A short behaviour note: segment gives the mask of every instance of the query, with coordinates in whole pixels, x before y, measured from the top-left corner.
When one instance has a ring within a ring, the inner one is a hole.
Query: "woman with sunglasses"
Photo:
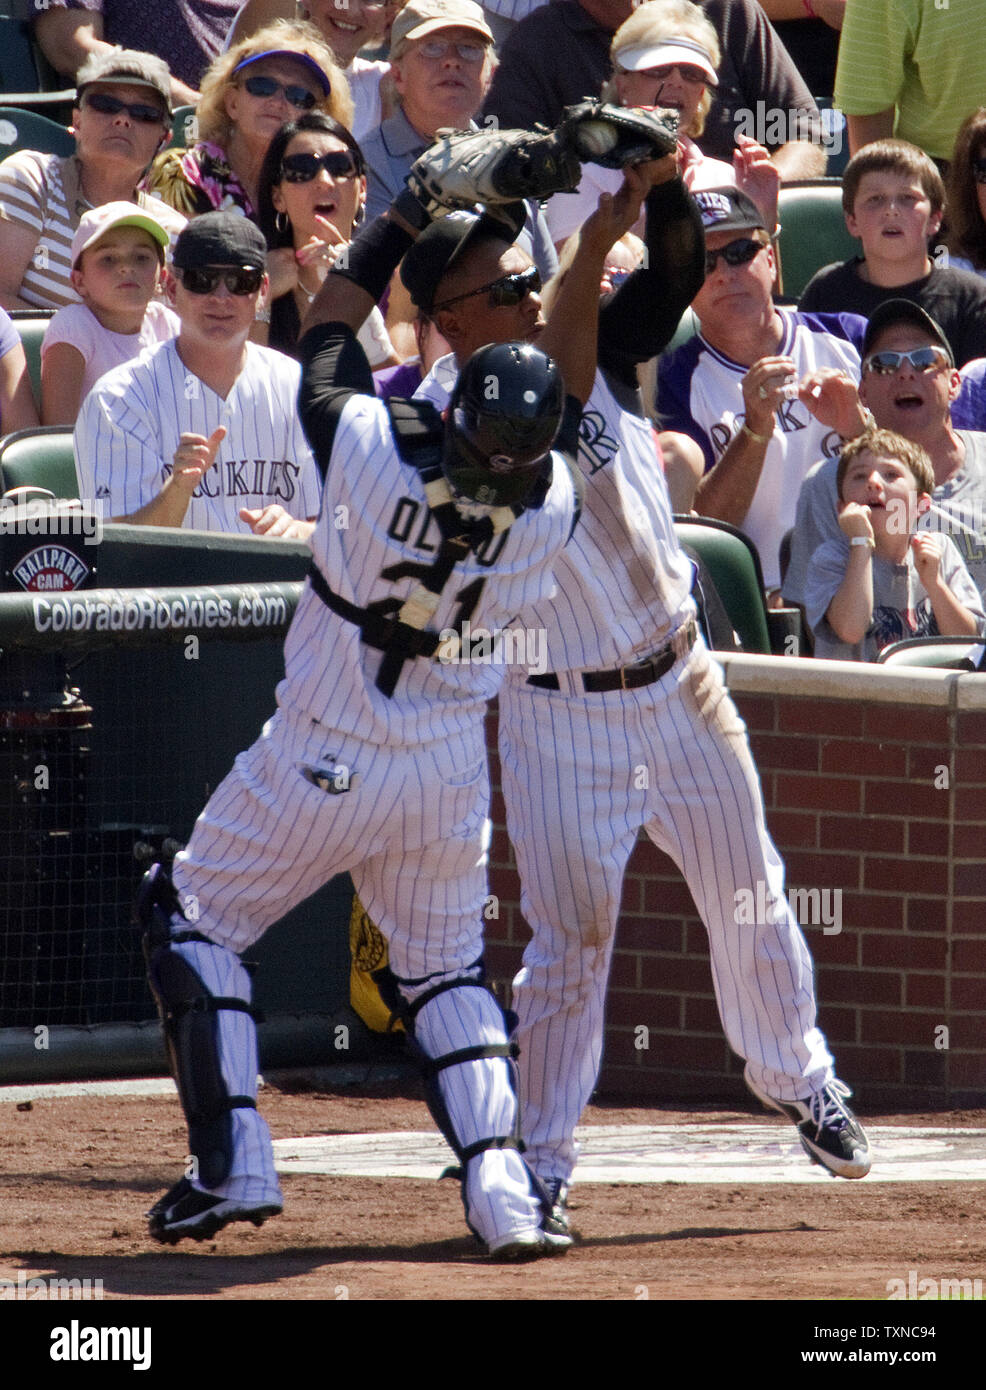
[[[704,155],[698,144],[717,84],[721,52],[716,29],[698,6],[687,0],[652,0],[636,9],[614,34],[610,48],[612,76],[602,89],[601,98],[628,107],[666,107],[679,112],[679,161],[686,188],[694,190],[729,185],[737,185],[759,205],[769,226],[775,227],[780,175],[766,148],[744,134],[738,134],[732,164]],[[587,162],[577,194],[556,194],[547,204],[548,223],[556,246],[560,246],[589,216],[602,192],[614,193],[620,187],[621,173]]]
[[[945,240],[949,255],[949,266],[986,277],[986,107],[981,106],[966,119],[959,130],[946,181],[946,204],[948,211],[948,226]]]
[[[354,116],[350,127],[357,141],[376,128],[384,117],[392,113],[393,103],[390,83],[382,84],[389,71],[388,61],[361,57],[361,49],[374,48],[388,39],[392,21],[406,0],[302,0],[296,5],[293,0],[245,0],[230,31],[228,47],[278,18],[299,18],[310,21],[319,31],[330,48],[348,80],[354,104]]]
[[[56,309],[79,301],[72,283],[72,242],[81,217],[90,209],[110,202],[123,201],[140,204],[175,238],[186,218],[137,188],[154,155],[171,136],[170,74],[166,63],[150,54],[113,48],[90,59],[79,71],[73,122],[76,139],[76,154],[66,157],[30,150],[19,150],[0,163],[0,305],[7,309]]]
[[[256,33],[217,58],[203,78],[200,102],[196,109],[199,141],[187,151],[171,150],[156,161],[147,185],[168,203],[191,216],[209,210],[235,208],[256,221],[258,177],[269,143],[285,121],[317,108],[348,126],[353,110],[347,81],[315,29],[308,24],[278,22]]]
[[[302,321],[332,263],[349,242],[355,228],[363,218],[366,195],[365,167],[360,147],[346,126],[316,110],[282,126],[271,142],[259,175],[257,219],[269,247],[270,317],[266,339],[268,345],[294,356]],[[375,309],[359,335],[372,367],[398,363],[379,311]]]

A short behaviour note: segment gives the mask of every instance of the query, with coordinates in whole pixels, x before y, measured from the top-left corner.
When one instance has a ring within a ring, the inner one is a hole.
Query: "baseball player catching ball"
[[[729,1044],[746,1061],[745,1080],[757,1098],[795,1123],[807,1154],[839,1177],[860,1178],[870,1170],[869,1148],[817,1024],[812,959],[784,893],[784,867],[765,827],[761,790],[743,724],[696,628],[691,565],[678,546],[666,488],[636,389],[635,364],[659,352],[702,281],[703,239],[697,211],[669,160],[643,166],[657,186],[648,196],[645,264],[599,306],[599,369],[583,415],[578,459],[585,485],[582,522],[559,561],[557,593],[534,610],[547,635],[549,673],[530,677],[512,667],[500,698],[500,751],[508,828],[521,874],[521,907],[533,933],[514,987],[527,1158],[556,1201],[552,1220],[566,1228],[565,1196],[576,1158],[575,1126],[595,1084],[601,1058],[606,987],[625,871],[640,828],[680,867],[708,933],[716,999]],[[440,406],[446,405],[457,365],[480,343],[521,333],[543,342],[553,335],[553,315],[540,339],[537,296],[499,309],[479,293],[497,263],[523,274],[528,262],[518,248],[486,241],[445,262],[428,254],[443,232],[440,222],[418,241],[401,271],[415,301],[433,317],[455,353],[437,362],[418,393]],[[736,921],[740,889],[767,903],[764,919],[752,925]]]
[[[483,717],[501,669],[450,655],[448,638],[466,623],[497,631],[553,592],[552,569],[575,524],[579,399],[564,398],[559,365],[528,343],[488,345],[463,366],[445,423],[430,406],[405,404],[396,414],[373,396],[372,376],[354,333],[387,282],[380,268],[405,253],[426,217],[417,203],[414,226],[393,210],[367,228],[319,293],[302,344],[301,418],[327,481],[312,543],[314,566],[287,639],[277,713],[213,795],[174,866],[173,886],[156,866],[141,892],[149,970],[189,1128],[192,1168],[150,1211],[150,1233],[161,1242],[207,1238],[232,1221],[262,1222],[282,1206],[267,1126],[256,1110],[257,1049],[248,972],[240,957],[270,926],[332,876],[346,870],[389,945],[392,997],[424,1072],[432,1112],[460,1160],[467,1223],[494,1259],[534,1258],[571,1244],[567,1233],[546,1226],[552,1204],[521,1155],[511,1046],[500,1005],[483,985],[481,928],[490,826]],[[588,302],[574,291],[560,311],[573,325],[565,367],[568,387],[587,395],[594,371],[595,334],[575,331]],[[597,283],[605,250],[639,215],[640,194],[606,204],[586,238]]]

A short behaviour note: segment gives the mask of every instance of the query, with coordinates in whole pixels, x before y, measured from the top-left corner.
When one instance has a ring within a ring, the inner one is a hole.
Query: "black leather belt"
[[[628,690],[643,687],[656,682],[672,668],[677,660],[691,650],[698,634],[697,622],[692,618],[679,630],[668,644],[657,652],[634,665],[605,671],[583,672],[580,677],[585,693],[603,693],[621,689]],[[560,689],[559,677],[553,673],[529,676],[527,683],[536,687],[556,691]]]

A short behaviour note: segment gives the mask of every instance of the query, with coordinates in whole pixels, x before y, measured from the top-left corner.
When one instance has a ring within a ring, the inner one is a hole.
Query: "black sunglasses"
[[[239,296],[253,295],[261,288],[265,271],[260,268],[243,266],[226,268],[206,267],[187,267],[181,269],[181,282],[188,291],[196,295],[208,295],[215,292],[222,281],[231,295]]]
[[[315,107],[319,98],[307,88],[294,84],[284,84],[268,76],[254,75],[245,79],[243,85],[246,91],[252,96],[263,99],[282,94],[289,103],[296,108],[307,111]]]
[[[101,114],[116,115],[124,110],[133,121],[143,124],[163,125],[169,123],[169,115],[159,106],[141,103],[127,103],[111,95],[104,93],[93,92],[85,94],[84,105]]]
[[[323,168],[333,179],[352,178],[357,176],[358,171],[351,152],[346,151],[331,151],[322,155],[307,152],[284,156],[281,163],[280,179],[292,183],[306,183],[313,180]]]
[[[981,156],[973,160],[971,166],[974,179],[977,183],[982,184],[986,183],[986,157]]]
[[[524,271],[506,275],[476,289],[453,297],[435,305],[434,310],[442,309],[466,299],[489,292],[490,307],[512,307],[520,304],[529,293],[538,293],[542,287],[542,280],[539,272],[534,265]]]
[[[879,375],[890,375],[896,372],[905,361],[918,371],[925,372],[944,369],[951,366],[947,353],[940,347],[927,346],[909,351],[884,350],[871,354],[863,363],[864,371],[873,372]]]
[[[721,256],[728,266],[735,267],[751,262],[760,251],[764,249],[764,244],[751,238],[740,238],[715,251],[705,251],[705,272],[707,276],[713,273]]]

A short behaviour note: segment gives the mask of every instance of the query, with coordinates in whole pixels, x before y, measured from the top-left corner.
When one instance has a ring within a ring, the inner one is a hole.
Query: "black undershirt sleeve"
[[[304,335],[297,348],[302,368],[298,405],[301,421],[323,479],[326,473],[342,411],[353,395],[375,396],[373,376],[368,360],[352,329],[341,321],[318,324]]]
[[[565,399],[561,424],[553,447],[557,451],[570,456],[573,460],[577,459],[579,444],[579,433],[582,415],[582,404],[576,396],[567,395]]]
[[[566,395],[561,425],[553,447],[555,451],[562,457],[569,471],[572,480],[575,497],[575,510],[572,530],[573,534],[584,506],[585,481],[578,462],[579,437],[583,406],[576,396]]]
[[[698,208],[679,178],[654,187],[646,198],[645,262],[619,289],[601,300],[599,328],[599,365],[629,386],[636,388],[635,366],[659,354],[671,339],[682,316],[704,281],[704,233]]]

